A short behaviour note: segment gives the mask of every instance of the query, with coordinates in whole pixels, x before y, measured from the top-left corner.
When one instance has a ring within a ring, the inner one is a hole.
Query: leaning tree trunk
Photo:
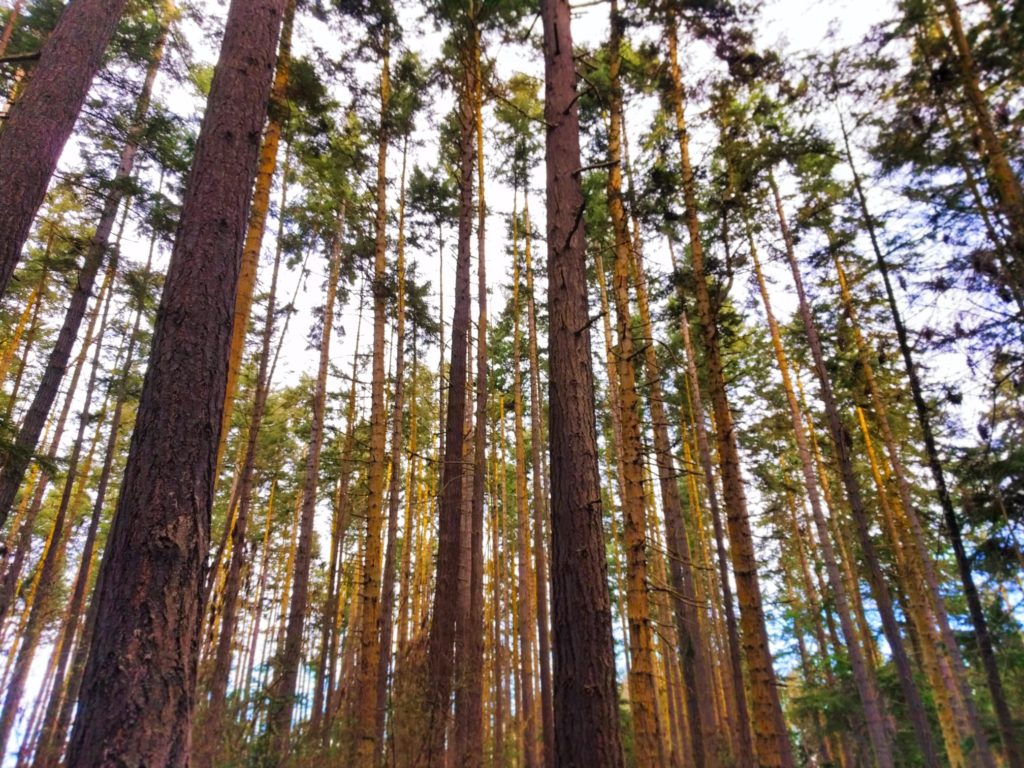
[[[999,728],[1007,762],[1010,768],[1022,768],[1024,761],[1002,682],[986,617],[972,573],[972,566],[964,545],[961,523],[950,494],[931,421],[931,414],[923,393],[923,389],[911,349],[908,332],[902,318],[890,276],[889,266],[882,252],[874,220],[870,213],[861,179],[853,159],[849,135],[840,113],[840,120],[847,162],[851,171],[858,204],[884,286],[901,353],[907,373],[916,414],[923,436],[927,462],[934,481],[944,520],[946,533],[950,540],[967,603]]]
[[[551,471],[551,569],[554,669],[555,764],[566,767],[615,768],[623,765],[619,734],[610,607],[597,450],[594,388],[587,303],[586,246],[583,219],[584,204],[580,176],[579,122],[569,3],[565,0],[542,0],[541,11],[544,32],[547,207],[549,342],[549,422]]]
[[[785,251],[796,289],[799,310],[810,350],[838,466],[863,557],[869,584],[879,612],[885,637],[890,647],[903,695],[907,705],[912,726],[926,765],[932,768],[939,765],[939,759],[918,688],[912,674],[911,664],[895,614],[892,598],[870,530],[870,524],[859,481],[855,473],[851,452],[852,439],[841,418],[825,362],[821,343],[806,295],[792,240],[780,199],[776,197],[776,212],[785,242]]]
[[[20,486],[61,383],[98,273],[108,252],[110,238],[146,126],[145,122],[156,77],[161,65],[174,10],[173,1],[167,0],[162,10],[163,24],[160,36],[152,52],[116,173],[112,181],[95,231],[86,248],[84,259],[57,339],[48,359],[41,382],[23,421],[13,450],[8,456],[0,475],[0,528],[2,528]],[[7,243],[2,233],[5,201],[5,175],[0,171],[0,261]],[[0,295],[3,291],[3,266],[0,262]],[[3,149],[5,132],[0,134],[0,159]]]
[[[252,139],[262,127],[285,0],[233,1],[230,7],[219,66],[215,72],[163,294],[121,492],[97,588],[97,631],[84,675],[68,762],[72,766],[94,766],[112,762],[173,766],[187,765],[203,605],[199,599],[208,544],[216,447],[220,429],[233,304],[251,188],[256,169],[258,146]]]
[[[127,4],[127,0],[78,0],[66,6],[54,30],[47,38],[24,92],[12,106],[0,129],[0,298],[5,295],[36,213],[43,202],[48,185],[65,144],[70,136],[91,84],[102,63],[104,53]],[[5,511],[0,514],[1,526]]]

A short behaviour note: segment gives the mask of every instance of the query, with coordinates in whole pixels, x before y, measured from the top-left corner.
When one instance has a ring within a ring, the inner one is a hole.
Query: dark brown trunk
[[[616,768],[623,765],[619,729],[608,583],[597,450],[594,389],[587,302],[586,247],[583,220],[584,205],[580,176],[579,122],[569,3],[565,0],[542,0],[541,9],[544,36],[546,141],[549,340],[549,425],[551,468],[551,572],[554,675],[555,764],[568,768]]]
[[[451,351],[444,436],[443,465],[439,508],[437,562],[433,612],[428,641],[426,689],[426,715],[419,753],[413,757],[413,765],[434,768],[444,765],[445,737],[452,687],[456,614],[456,599],[460,561],[460,536],[463,505],[464,451],[466,407],[468,334],[470,319],[470,272],[473,207],[473,175],[476,137],[474,129],[475,71],[471,54],[467,50],[463,54],[463,80],[459,97],[460,142],[459,151],[459,214],[454,313],[452,322]]]
[[[97,628],[84,675],[68,762],[71,767],[128,764],[184,766],[188,761],[202,613],[199,597],[208,545],[215,456],[222,414],[233,304],[249,201],[285,0],[253,0],[230,5],[220,62],[215,71],[155,329],[151,354],[115,517],[97,587]]]
[[[0,298],[4,295],[21,256],[21,252],[65,144],[70,136],[93,79],[102,63],[104,53],[128,0],[77,0],[66,6],[56,26],[43,45],[39,59],[23,92],[11,108],[0,129]],[[6,514],[7,503],[0,505],[0,526]]]
[[[110,238],[128,179],[132,173],[145,126],[144,121],[149,108],[153,86],[161,64],[170,26],[169,8],[165,8],[163,29],[151,56],[140,94],[136,103],[133,121],[95,231],[85,251],[83,264],[70,299],[62,326],[48,360],[41,382],[21,426],[13,451],[6,457],[3,469],[0,473],[0,527],[3,526],[25,474],[64,375],[97,275],[108,252]],[[20,183],[3,179],[6,174],[0,174],[0,233],[5,225],[5,185]],[[0,295],[4,290],[3,261],[9,240],[0,234]],[[0,136],[0,158],[2,153],[9,126]],[[75,4],[92,5],[81,0]],[[0,169],[5,161],[0,159]]]

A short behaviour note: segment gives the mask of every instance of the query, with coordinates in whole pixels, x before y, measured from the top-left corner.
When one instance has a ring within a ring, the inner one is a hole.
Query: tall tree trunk
[[[668,43],[672,101],[680,152],[685,216],[689,233],[697,305],[708,369],[733,567],[739,603],[743,646],[750,686],[755,752],[762,768],[779,767],[790,768],[794,765],[792,751],[782,711],[768,638],[757,567],[732,414],[727,395],[717,322],[717,309],[713,304],[705,268],[698,216],[696,182],[689,154],[689,142],[684,113],[684,94],[678,61],[676,17],[672,8],[665,8],[665,35]]]
[[[256,170],[258,147],[251,139],[260,132],[285,0],[232,1],[219,64],[215,72],[166,282],[118,505],[97,588],[97,628],[84,676],[68,763],[72,766],[96,766],[110,761],[182,767],[188,760],[202,612],[199,596],[208,541],[213,477],[222,412],[233,303],[251,187]]]
[[[623,438],[618,450],[622,457],[625,481],[622,500],[624,545],[627,565],[627,607],[631,664],[629,672],[629,702],[632,715],[634,753],[638,764],[654,768],[666,765],[657,706],[653,633],[648,590],[648,567],[643,448],[640,430],[640,405],[637,393],[629,291],[631,256],[631,245],[623,200],[621,161],[621,118],[623,97],[619,75],[623,20],[619,14],[617,0],[611,0],[611,32],[609,44],[610,111],[608,141],[608,171],[607,196],[614,241],[614,264],[612,284],[615,310],[617,344],[614,352],[619,392],[618,401]]]
[[[376,683],[375,738],[379,754],[383,752],[389,676],[394,644],[394,620],[396,572],[395,563],[398,528],[402,467],[403,437],[403,416],[405,408],[405,343],[406,283],[405,254],[406,168],[408,141],[408,136],[403,141],[398,224],[397,261],[396,266],[398,299],[395,339],[395,385],[392,414],[391,445],[387,537],[381,593],[380,620],[380,638]],[[413,492],[412,482],[406,484],[406,497]],[[415,429],[415,419],[413,415],[410,433]],[[403,542],[403,550],[410,543],[407,537]],[[414,396],[410,405],[415,410]]]
[[[219,476],[232,419],[239,375],[241,368],[259,262],[269,209],[269,203],[273,179],[276,172],[279,147],[284,123],[288,116],[286,103],[291,61],[291,50],[296,4],[296,0],[287,0],[280,38],[275,73],[267,108],[267,122],[263,135],[259,163],[251,205],[235,302],[223,421],[217,456],[217,478]]]
[[[371,400],[366,537],[363,549],[363,578],[360,595],[361,609],[361,625],[359,663],[359,678],[360,700],[357,715],[355,751],[356,764],[369,766],[379,759],[381,746],[377,741],[378,693],[379,658],[381,654],[381,622],[382,516],[386,461],[385,446],[387,427],[384,397],[385,375],[385,336],[387,287],[386,283],[387,217],[387,154],[390,137],[389,116],[391,93],[390,66],[390,28],[383,30],[382,55],[379,88],[381,126],[378,141],[373,298],[374,322],[371,376]],[[390,653],[390,641],[385,652]]]
[[[102,63],[104,53],[127,4],[127,0],[78,0],[66,6],[54,29],[46,39],[25,90],[11,108],[0,129],[0,297],[6,295],[8,285],[18,263],[33,220],[44,199],[47,187],[65,144],[70,136],[93,79]],[[7,503],[0,506],[0,526],[6,514]]]
[[[232,653],[236,641],[237,603],[246,557],[245,546],[256,468],[256,449],[270,387],[269,369],[271,353],[271,345],[275,329],[276,296],[283,245],[282,239],[284,214],[287,197],[288,162],[286,159],[281,198],[280,213],[282,224],[279,231],[262,334],[254,399],[248,427],[244,457],[236,491],[231,498],[228,518],[231,522],[231,554],[222,594],[221,621],[209,684],[209,700],[206,715],[206,727],[194,755],[194,761],[198,766],[215,764],[221,738]]]
[[[27,622],[20,632],[20,645],[11,675],[7,681],[6,695],[0,717],[0,754],[6,754],[6,745],[12,729],[38,642],[46,623],[67,537],[71,533],[68,513],[86,431],[91,416],[92,400],[99,374],[101,355],[113,293],[112,279],[116,268],[116,260],[112,260],[108,272],[106,294],[102,304],[101,316],[90,373],[85,389],[83,410],[79,415],[78,433],[71,447],[62,495],[52,525],[52,532],[45,546],[32,588],[32,599],[26,609],[28,614]]]
[[[454,313],[452,323],[451,352],[445,424],[438,524],[437,564],[432,617],[428,641],[426,688],[427,714],[419,752],[414,757],[413,765],[434,768],[443,765],[446,728],[452,687],[456,614],[456,596],[460,561],[460,534],[463,511],[463,493],[468,334],[470,322],[470,271],[473,207],[473,178],[476,136],[474,128],[476,83],[475,56],[472,50],[464,50],[461,55],[462,79],[459,90],[459,214]]]
[[[326,393],[330,349],[342,255],[342,245],[346,221],[346,203],[344,198],[340,203],[330,249],[326,294],[319,351],[318,373],[312,400],[311,429],[305,463],[297,541],[292,572],[292,588],[288,605],[286,630],[280,653],[280,665],[267,721],[267,729],[271,739],[271,753],[279,765],[288,758],[291,727],[296,698],[297,685],[308,600],[313,541],[313,527],[319,482],[320,458],[323,442]]]
[[[788,360],[783,347],[780,330],[773,311],[769,291],[761,268],[750,222],[744,221],[747,239],[757,281],[786,398],[808,503],[817,533],[828,581],[839,617],[847,654],[863,712],[876,764],[881,768],[890,768],[895,765],[890,740],[885,724],[885,713],[876,682],[871,676],[858,641],[844,582],[840,572],[820,497],[814,464],[803,425],[802,415],[791,380]]]
[[[542,460],[544,439],[543,432],[543,402],[540,384],[540,365],[538,351],[536,306],[532,260],[532,226],[529,213],[529,185],[524,190],[524,249],[527,296],[528,350],[530,373],[530,416],[532,483],[534,518],[534,542],[536,614],[539,638],[539,663],[544,759],[545,767],[555,767],[555,748],[553,702],[551,671],[551,642],[548,598],[549,576],[547,552],[550,537],[545,535],[549,522],[549,501],[545,486],[545,467]]]
[[[735,706],[733,727],[734,755],[741,768],[749,768],[754,765],[754,755],[751,724],[744,683],[738,622],[736,618],[728,563],[729,559],[725,546],[725,534],[714,474],[710,442],[705,423],[704,409],[686,307],[684,302],[680,308],[680,329],[686,354],[686,373],[691,406],[691,416],[701,472],[715,536],[719,575],[724,607],[731,691]]]
[[[531,583],[531,564],[528,556],[529,542],[529,501],[527,488],[521,365],[521,337],[520,267],[517,211],[513,210],[512,235],[513,261],[513,346],[512,350],[515,471],[516,540],[518,573],[517,590],[517,613],[520,649],[520,669],[522,680],[520,694],[523,704],[520,714],[525,743],[524,765],[533,768],[537,763],[536,746],[536,730],[533,679],[533,648],[531,637],[535,619],[533,609],[532,591],[536,583]]]
[[[6,458],[0,477],[0,528],[5,522],[32,456],[64,375],[97,275],[108,252],[110,238],[128,179],[132,174],[136,157],[143,134],[153,88],[162,60],[174,11],[173,0],[165,0],[161,11],[162,25],[161,33],[151,55],[140,94],[136,102],[132,123],[96,229],[85,250],[84,260],[72,293],[60,332],[47,362],[43,377],[19,431],[14,450]],[[3,226],[3,185],[0,181],[0,232]],[[0,245],[0,294],[3,290],[2,262],[4,245]],[[2,154],[3,139],[0,139],[0,158]],[[0,234],[0,242],[6,242]]]
[[[551,470],[551,569],[554,669],[555,764],[567,767],[609,768],[623,765],[619,732],[608,584],[597,451],[594,390],[587,305],[586,248],[583,220],[584,205],[580,176],[579,122],[569,3],[565,0],[543,0],[541,7],[544,34],[547,201],[549,344],[549,423]]]
[[[463,699],[456,697],[455,765],[464,768],[478,768],[482,765],[483,735],[483,646],[484,636],[483,593],[483,545],[484,499],[486,479],[486,452],[488,381],[486,253],[486,219],[481,55],[479,30],[474,30],[475,72],[474,119],[477,178],[477,265],[478,281],[477,294],[478,310],[476,356],[475,428],[474,432],[470,508],[470,569],[468,621],[463,633],[465,657],[463,685],[459,688]]]
[[[79,630],[79,619],[85,600],[93,565],[98,533],[119,441],[121,422],[128,395],[128,379],[136,359],[136,348],[139,343],[144,308],[141,299],[134,313],[134,319],[123,363],[119,367],[122,373],[116,383],[111,385],[117,392],[110,423],[103,463],[94,493],[94,500],[68,610],[68,619],[61,632],[59,643],[59,658],[53,687],[44,720],[33,768],[51,768],[59,762],[63,749],[73,705],[76,701],[87,649],[91,640],[89,615],[95,612],[89,609],[85,622]],[[151,237],[144,277],[150,275],[156,240],[155,234]],[[71,661],[70,673],[65,687],[64,679],[69,661]],[[77,643],[74,658],[69,657],[77,634]]]

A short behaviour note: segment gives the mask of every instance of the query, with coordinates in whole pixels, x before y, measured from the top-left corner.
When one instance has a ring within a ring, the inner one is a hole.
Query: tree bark
[[[4,296],[19,260],[33,220],[44,199],[47,188],[65,144],[70,136],[93,79],[102,63],[104,53],[127,4],[127,0],[77,0],[66,6],[55,27],[44,44],[25,90],[11,108],[0,129],[0,297]],[[0,526],[6,513],[8,503],[0,506]]]
[[[256,171],[259,136],[285,0],[233,1],[230,7],[224,41],[198,143],[160,309],[117,510],[97,588],[97,628],[84,676],[68,763],[72,766],[100,766],[120,763],[183,766],[188,760],[202,612],[199,599],[208,542],[216,448],[221,422],[233,302],[252,182]]]
[[[579,122],[569,3],[565,0],[543,0],[541,7],[544,37],[546,142],[549,341],[549,425],[551,468],[551,568],[554,669],[555,764],[568,768],[617,768],[623,764],[619,735],[610,610],[597,450],[594,389],[587,304],[586,247],[583,220],[584,205],[580,176]]]

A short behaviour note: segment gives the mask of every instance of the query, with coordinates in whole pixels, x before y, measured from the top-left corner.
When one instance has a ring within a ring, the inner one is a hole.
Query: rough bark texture
[[[155,330],[151,354],[115,517],[97,588],[97,632],[84,675],[68,763],[72,766],[143,765],[182,766],[188,762],[202,607],[199,598],[209,534],[215,456],[221,421],[233,304],[251,188],[256,169],[260,135],[285,0],[232,1],[224,41],[200,135]],[[78,44],[61,46],[62,56]]]
[[[601,768],[622,766],[612,644],[611,620],[596,439],[595,404],[587,300],[585,236],[582,221],[584,204],[579,176],[580,158],[578,113],[569,3],[565,0],[543,0],[541,7],[544,34],[547,207],[549,342],[549,423],[551,470],[551,566],[556,764],[565,768]]]
[[[259,163],[250,211],[235,303],[224,411],[217,458],[218,472],[222,466],[224,450],[230,428],[248,328],[259,262],[269,209],[269,203],[273,180],[277,167],[279,146],[286,114],[286,98],[291,62],[291,44],[296,4],[296,0],[288,0],[281,33],[275,73],[267,109],[267,122],[262,141]]]
[[[93,79],[102,62],[103,56],[128,0],[76,0],[66,6],[55,28],[42,47],[39,59],[22,94],[11,108],[0,130],[0,297],[5,295],[36,213],[43,202],[48,184],[64,147],[72,131]],[[0,511],[1,526],[5,511]]]
[[[629,701],[632,714],[634,753],[639,764],[653,767],[666,765],[657,706],[657,686],[655,678],[654,638],[648,589],[646,498],[644,483],[645,464],[640,425],[640,403],[637,391],[629,289],[631,265],[631,248],[622,190],[621,116],[623,95],[619,77],[623,19],[619,16],[617,0],[611,0],[611,33],[609,46],[610,112],[608,139],[608,162],[607,201],[612,225],[614,260],[612,281],[617,345],[612,351],[616,364],[619,394],[618,399],[622,437],[618,450],[622,459],[624,481],[622,504],[623,518],[623,541],[626,552],[628,633],[631,663],[629,671]]]

